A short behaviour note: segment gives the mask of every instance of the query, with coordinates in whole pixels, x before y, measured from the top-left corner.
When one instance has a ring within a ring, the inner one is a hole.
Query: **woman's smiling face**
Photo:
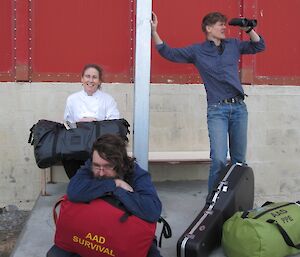
[[[83,85],[84,89],[84,90],[87,94],[88,95],[93,95],[97,90],[101,84],[99,73],[96,68],[91,67],[87,69],[84,72],[83,76],[81,77],[81,81]]]

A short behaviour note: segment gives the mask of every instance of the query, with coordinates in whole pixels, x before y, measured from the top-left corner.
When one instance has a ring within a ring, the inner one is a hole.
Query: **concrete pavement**
[[[176,245],[177,241],[180,236],[202,208],[205,202],[207,187],[205,181],[196,181],[174,182],[169,181],[165,182],[155,182],[161,200],[163,204],[163,211],[162,216],[168,221],[172,228],[173,237],[169,239],[163,239],[161,251],[162,256],[167,257],[176,257]],[[65,193],[67,183],[47,184],[47,189],[50,196],[40,196],[37,201],[27,222],[21,234],[13,253],[10,257],[44,257],[52,245],[55,231],[52,215],[52,209],[54,204],[59,197]],[[211,256],[223,256],[221,249],[219,249]],[[160,224],[157,230],[160,233]]]
[[[168,222],[172,228],[173,235],[171,239],[164,239],[162,243],[161,254],[165,257],[176,257],[176,248],[177,240],[194,219],[203,207],[205,203],[207,188],[207,182],[198,180],[196,181],[177,181],[155,182],[161,200],[163,204],[163,210],[162,215]],[[56,184],[49,184],[47,187],[50,196],[40,196],[37,201],[16,245],[11,257],[45,257],[47,252],[53,244],[55,229],[52,216],[52,209],[54,204],[59,197],[65,193],[67,183],[58,183]],[[225,255],[220,247],[211,253],[210,257],[224,257]],[[256,207],[265,201],[263,198],[256,198]],[[160,224],[157,230],[160,233]]]

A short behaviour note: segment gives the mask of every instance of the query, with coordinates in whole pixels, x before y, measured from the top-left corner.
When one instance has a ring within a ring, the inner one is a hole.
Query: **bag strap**
[[[35,126],[36,125],[33,125],[30,130],[30,133],[28,141],[29,144],[33,145],[34,142],[33,137],[33,130]]]
[[[295,204],[294,202],[287,202],[289,203],[285,203],[281,205],[277,206],[273,208],[268,209],[260,213],[253,217],[251,218],[256,219],[257,219],[266,214],[274,210],[290,205]],[[241,218],[246,219],[244,218],[248,218],[248,214],[252,211],[250,210],[248,211],[246,211],[242,212]],[[261,206],[263,207],[267,206],[273,203],[274,202],[266,202]]]
[[[242,219],[248,218],[249,211],[244,211],[241,216]]]
[[[263,207],[274,203],[275,202],[267,201],[260,207]]]
[[[55,204],[53,208],[53,215],[54,223],[56,226],[58,216],[56,210],[56,209],[61,203],[61,202],[65,200],[65,196],[60,197],[59,199]]]
[[[130,129],[129,131],[130,124],[126,121],[128,120],[122,119],[119,120],[121,121],[123,126],[124,126],[126,131],[124,136],[124,140],[128,142],[128,139],[127,134],[130,134]]]
[[[276,220],[270,219],[266,221],[271,224],[275,224],[279,230],[285,241],[287,245],[288,245],[297,249],[300,249],[300,244],[296,245],[294,244],[292,240],[289,236],[287,232],[285,230]]]
[[[162,245],[162,236],[167,239],[172,237],[172,232],[171,228],[169,224],[164,218],[160,217],[157,222],[160,223],[164,224],[163,225],[159,240],[159,245],[160,249]]]
[[[125,222],[128,218],[128,217],[132,215],[132,213],[125,209],[125,208],[121,203],[120,201],[111,197],[103,197],[101,199],[115,207],[120,209],[124,211],[124,213],[119,219],[121,223]],[[53,208],[53,217],[55,225],[57,223],[58,215],[56,210],[59,205],[60,205],[62,201],[66,200],[66,195],[60,197],[58,201],[55,204]]]
[[[120,218],[119,221],[122,223],[126,222],[129,217],[133,215],[129,210],[127,210],[122,202],[116,198],[110,195],[107,195],[100,198],[100,199],[121,210],[125,212],[124,213]]]
[[[96,127],[95,136],[97,137],[95,137],[97,140],[100,135],[101,131],[100,125],[100,122],[96,122],[94,123]]]
[[[56,151],[58,138],[59,128],[60,125],[58,124],[57,123],[54,129],[54,138],[52,146],[52,157],[55,157],[56,160]],[[64,128],[64,125],[63,126]]]

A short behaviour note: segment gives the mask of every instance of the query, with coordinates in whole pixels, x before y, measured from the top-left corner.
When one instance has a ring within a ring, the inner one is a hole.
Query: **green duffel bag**
[[[267,202],[262,207],[244,212],[237,212],[223,224],[222,240],[222,244],[225,254],[229,257],[282,257],[295,254],[300,253],[300,202],[294,203],[280,202],[282,203],[273,203]]]

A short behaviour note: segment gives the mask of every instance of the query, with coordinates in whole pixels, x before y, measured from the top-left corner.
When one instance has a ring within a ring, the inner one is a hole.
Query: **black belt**
[[[240,102],[244,100],[244,96],[240,95],[230,98],[225,99],[220,101],[219,103],[231,104],[234,103]]]

